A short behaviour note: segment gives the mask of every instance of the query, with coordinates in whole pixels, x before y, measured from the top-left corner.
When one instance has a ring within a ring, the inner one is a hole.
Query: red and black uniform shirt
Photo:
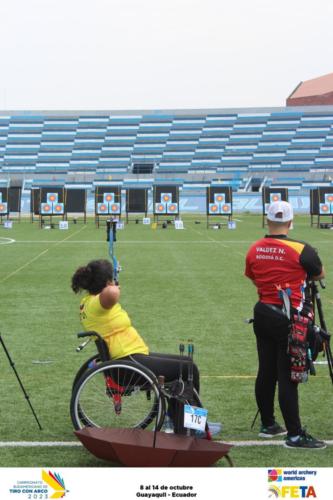
[[[306,285],[307,278],[318,276],[322,270],[322,263],[315,249],[306,243],[290,239],[285,235],[266,235],[265,237],[255,242],[249,249],[246,258],[246,264],[245,275],[253,281],[257,288],[260,302],[277,305],[281,306],[283,302],[279,294],[280,289],[286,290],[290,296],[291,303],[295,309],[302,310],[304,305],[309,299],[309,294]]]

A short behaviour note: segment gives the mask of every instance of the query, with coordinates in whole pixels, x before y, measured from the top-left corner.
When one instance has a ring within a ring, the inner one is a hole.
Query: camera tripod
[[[12,368],[21,388],[24,395],[36,421],[40,430],[42,430],[42,428],[37,416],[31,403],[28,395],[23,385],[21,380],[15,367],[15,365],[8,351],[1,335],[0,333],[0,342],[8,359],[9,363]]]

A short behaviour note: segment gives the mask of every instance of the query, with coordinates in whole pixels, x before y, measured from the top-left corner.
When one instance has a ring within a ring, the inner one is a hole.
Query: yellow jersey
[[[149,354],[149,349],[137,331],[132,325],[129,316],[119,303],[115,304],[111,309],[104,309],[100,303],[99,295],[93,295],[87,294],[82,299],[80,305],[80,319],[85,331],[91,330],[95,331],[101,335],[107,343],[112,359],[116,359],[128,356],[136,353]]]

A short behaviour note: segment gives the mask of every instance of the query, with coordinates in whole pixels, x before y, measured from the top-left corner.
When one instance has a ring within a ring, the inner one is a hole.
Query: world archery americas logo
[[[268,482],[281,482],[283,478],[282,473],[283,475],[283,469],[269,469],[268,472]]]
[[[42,480],[51,487],[54,491],[54,493],[48,498],[55,499],[63,498],[68,490],[65,489],[65,484],[63,479],[59,474],[55,473],[51,473],[49,470],[48,474],[46,471],[42,470]]]

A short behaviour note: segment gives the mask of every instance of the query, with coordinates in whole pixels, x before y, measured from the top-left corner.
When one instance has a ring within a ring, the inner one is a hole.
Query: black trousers
[[[138,362],[151,370],[156,376],[163,375],[165,378],[165,382],[172,382],[178,380],[180,376],[180,371],[182,371],[182,378],[185,382],[188,381],[189,375],[189,367],[191,362],[190,358],[183,356],[158,353],[150,353],[149,355],[139,354],[132,354],[127,359]],[[168,406],[167,411],[173,422],[176,432],[183,433],[183,405],[177,402],[173,397],[168,400]],[[200,385],[199,370],[193,362],[193,385],[199,395]]]
[[[166,382],[171,382],[177,380],[180,375],[180,367],[182,363],[182,377],[184,381],[188,381],[189,370],[188,369],[191,362],[187,356],[183,356],[159,353],[150,353],[149,355],[139,354],[132,354],[126,359],[131,359],[137,361],[151,370],[156,376],[163,375]],[[193,362],[193,386],[199,394],[200,386],[200,380],[198,367]]]
[[[256,337],[259,363],[259,367],[255,385],[255,394],[263,426],[270,426],[275,422],[274,411],[274,402],[276,387],[278,385],[278,398],[280,407],[289,436],[295,436],[299,434],[301,430],[301,425],[299,413],[298,394],[298,384],[291,381],[290,374],[290,362],[287,350],[289,328],[287,319],[277,312],[273,311],[265,305],[258,301],[254,309],[254,322],[253,326]]]

